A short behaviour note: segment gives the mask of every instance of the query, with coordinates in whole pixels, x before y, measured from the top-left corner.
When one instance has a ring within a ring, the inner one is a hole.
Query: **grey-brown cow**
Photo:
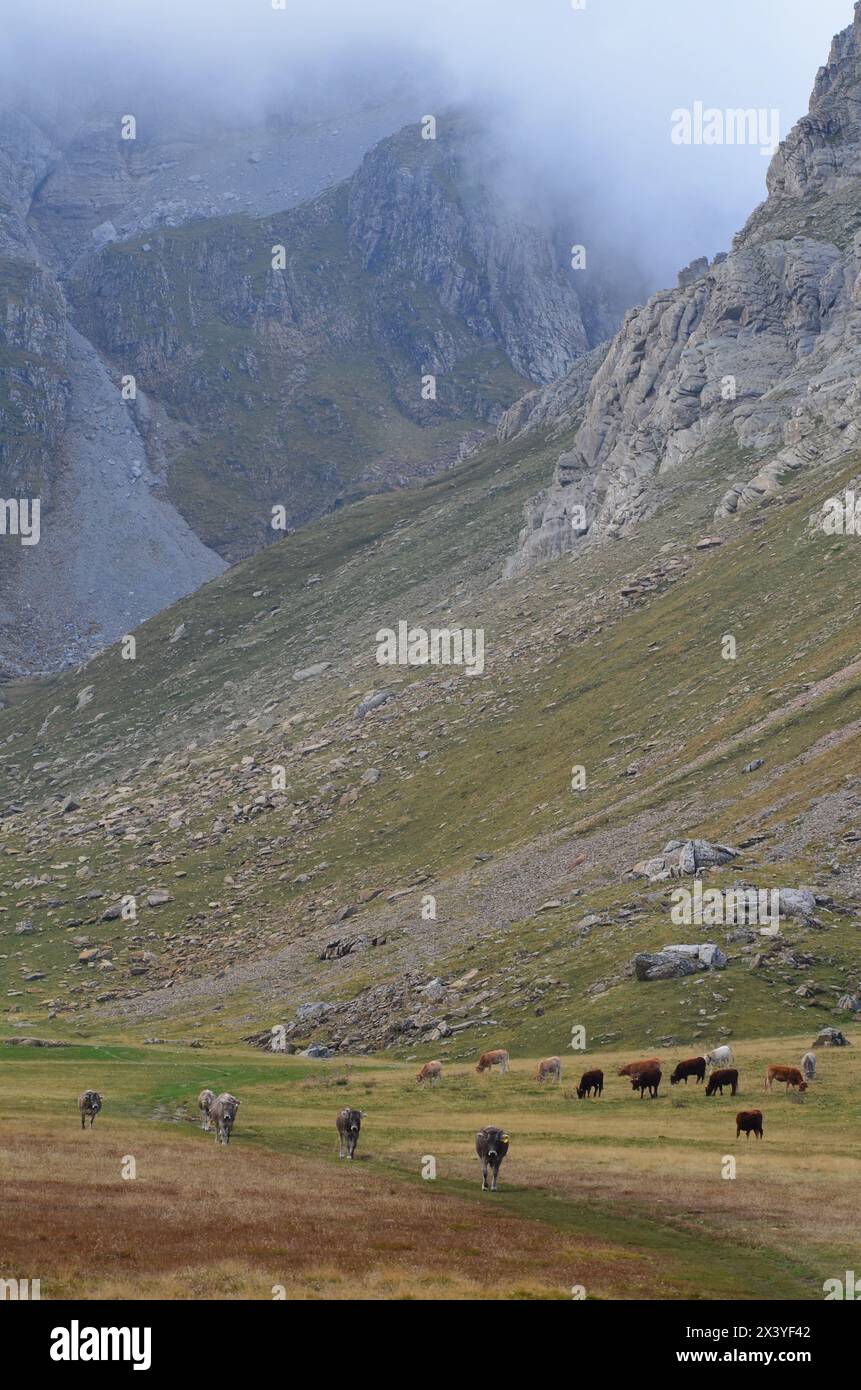
[[[209,1114],[211,1123],[215,1126],[217,1143],[228,1144],[239,1106],[241,1102],[230,1093],[220,1093],[211,1104]]]
[[[78,1102],[81,1119],[81,1125],[82,1129],[86,1127],[86,1118],[90,1118],[90,1127],[92,1128],[96,1116],[102,1109],[103,1095],[93,1090],[88,1090],[80,1095]]]
[[[476,1150],[482,1167],[482,1191],[496,1191],[499,1168],[508,1151],[510,1142],[509,1137],[502,1129],[492,1126],[486,1126],[478,1132],[476,1138]],[[491,1184],[488,1188],[488,1170],[491,1175]]]
[[[561,1082],[561,1059],[557,1056],[540,1060],[539,1062],[536,1080],[541,1083],[548,1079],[554,1078],[558,1086]]]
[[[361,1122],[366,1113],[346,1106],[338,1114],[336,1118],[336,1125],[339,1141],[339,1157],[344,1158],[346,1145],[346,1156],[352,1161],[360,1134]]]
[[[214,1093],[209,1089],[205,1089],[199,1094],[198,1107],[202,1115],[202,1126],[204,1131],[207,1132],[211,1129],[211,1108],[216,1098]]]

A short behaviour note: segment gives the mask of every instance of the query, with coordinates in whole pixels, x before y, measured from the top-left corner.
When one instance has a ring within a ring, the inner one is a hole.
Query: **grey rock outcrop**
[[[728,957],[713,943],[666,945],[659,953],[641,952],[634,959],[634,974],[639,981],[649,981],[680,978],[705,970],[725,969]]]
[[[657,293],[643,308],[630,310],[591,382],[574,442],[559,456],[551,488],[527,508],[527,522],[507,571],[511,574],[578,548],[589,538],[617,537],[653,511],[661,500],[663,480],[713,451],[726,451],[733,471],[744,475],[714,496],[715,516],[722,518],[773,499],[796,472],[839,460],[861,443],[861,233],[853,230],[861,173],[861,9],[856,9],[853,25],[835,39],[829,62],[817,77],[809,114],[801,119],[776,152],[768,176],[768,197],[736,238],[730,252],[708,265],[700,259],[680,274],[678,288]],[[575,508],[584,510],[585,524],[574,527],[563,523]],[[517,407],[507,417],[518,421]]]

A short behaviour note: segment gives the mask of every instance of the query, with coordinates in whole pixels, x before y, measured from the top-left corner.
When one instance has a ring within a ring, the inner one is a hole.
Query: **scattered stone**
[[[325,672],[330,666],[331,662],[323,661],[293,672],[293,680],[300,681],[313,678]]]

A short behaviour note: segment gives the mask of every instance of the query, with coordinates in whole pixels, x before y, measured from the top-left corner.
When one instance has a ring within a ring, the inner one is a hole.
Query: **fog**
[[[851,0],[723,0],[716,6],[693,0],[589,0],[581,11],[565,0],[289,0],[276,10],[272,0],[44,0],[26,10],[15,0],[0,4],[0,79],[3,104],[46,110],[71,129],[78,114],[146,112],[161,123],[255,122],[281,112],[305,115],[328,109],[343,112],[368,101],[414,102],[416,118],[466,104],[483,110],[511,185],[532,189],[537,178],[569,209],[572,241],[581,240],[580,209],[590,229],[642,256],[652,283],[671,283],[682,263],[724,249],[764,193],[768,160],[756,146],[673,145],[670,113],[700,101],[707,107],[776,109],[782,136],[806,110],[816,70],[826,59],[833,34],[852,21]]]

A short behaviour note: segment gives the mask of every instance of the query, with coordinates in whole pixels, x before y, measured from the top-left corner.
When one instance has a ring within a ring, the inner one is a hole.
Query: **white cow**
[[[208,1089],[204,1089],[200,1094],[198,1102],[198,1107],[202,1115],[202,1126],[204,1131],[207,1132],[211,1129],[211,1108],[216,1098],[212,1090]]]
[[[809,1082],[815,1078],[817,1058],[815,1053],[808,1051],[801,1057],[801,1065],[805,1079]]]
[[[215,1126],[217,1143],[229,1144],[230,1136],[236,1117],[240,1101],[229,1093],[221,1093],[212,1103],[210,1110],[210,1120]]]
[[[723,1045],[705,1054],[705,1060],[708,1067],[722,1067],[727,1065],[733,1061],[733,1054],[730,1045]]]

